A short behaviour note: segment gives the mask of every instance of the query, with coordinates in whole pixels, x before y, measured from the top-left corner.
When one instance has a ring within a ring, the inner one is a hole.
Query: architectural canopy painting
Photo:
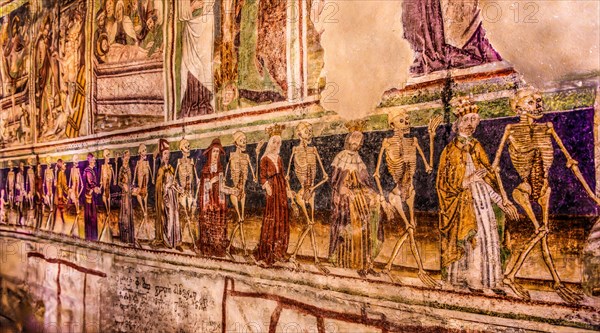
[[[354,2],[273,0],[0,0],[0,163],[0,326],[11,332],[189,332],[302,331],[329,332],[600,331],[600,63],[584,70],[599,44],[580,44],[578,51],[555,44],[557,54],[571,53],[570,72],[543,85],[533,79],[522,59],[514,59],[514,48],[528,54],[531,45],[550,41],[525,31],[518,39],[510,26],[499,35],[491,11],[491,2],[435,0]],[[367,58],[377,80],[386,73],[400,73],[405,80],[348,91],[348,82],[334,82],[332,76],[373,83],[373,78],[359,78],[347,64]],[[374,88],[378,101],[358,114],[328,105],[330,99],[369,99]],[[383,28],[378,22],[345,21],[350,9],[367,12],[375,7],[396,25]],[[390,33],[406,52],[389,57],[372,45]],[[585,24],[573,26],[572,31],[597,37],[599,15],[582,18]],[[543,12],[545,3],[517,3],[530,21]],[[583,2],[562,2],[560,9],[572,21]],[[353,27],[340,35],[333,24]],[[553,61],[552,55],[539,54],[539,61]],[[514,45],[507,50],[505,40],[515,37]]]

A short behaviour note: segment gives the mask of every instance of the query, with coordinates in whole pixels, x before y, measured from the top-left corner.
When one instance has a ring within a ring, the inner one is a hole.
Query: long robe
[[[174,248],[180,245],[182,240],[182,236],[181,227],[179,219],[179,209],[177,185],[175,181],[175,175],[173,167],[169,165],[165,170],[164,174],[163,191],[164,209],[162,213],[163,219],[163,225],[164,239],[168,247]]]
[[[286,183],[282,160],[278,155],[277,165],[267,156],[262,156],[260,163],[260,183],[263,187],[267,181],[270,184],[272,191],[271,195],[266,194],[266,204],[262,224],[259,243],[256,252],[256,260],[263,260],[266,264],[270,265],[277,261],[284,261],[289,242],[290,230]]]
[[[211,170],[209,161],[203,168],[201,177],[199,203],[200,216],[199,231],[199,250],[202,255],[209,256],[224,256],[227,244],[227,230],[225,193],[223,191],[224,180],[223,173],[220,163],[218,170]],[[211,184],[211,179],[215,182]]]
[[[155,238],[153,242],[154,245],[163,246],[167,246],[167,243],[165,239],[165,233],[164,229],[165,221],[165,214],[164,191],[164,184],[165,172],[170,166],[161,165],[157,171],[155,187],[155,209],[156,213],[155,228]]]
[[[181,90],[182,94],[181,109],[181,117],[189,117],[212,113],[215,111],[212,106],[213,84],[213,51],[214,29],[214,13],[199,13],[200,10],[192,12],[190,0],[179,0],[179,20],[183,23],[182,39]]]
[[[482,145],[474,138],[455,137],[442,152],[437,179],[437,188],[440,205],[440,223],[442,260],[441,265],[448,280],[454,284],[489,288],[494,288],[501,278],[501,266],[500,262],[498,232],[495,218],[491,204],[491,200],[498,203],[501,199],[498,193],[498,181],[492,169]],[[473,183],[468,188],[463,188],[463,179],[475,171],[482,168],[488,170],[483,182]]]
[[[121,188],[121,204],[119,214],[119,219],[118,223],[119,227],[119,236],[121,241],[130,244],[135,244],[135,234],[133,214],[132,197],[131,193],[132,185],[132,173],[129,165],[125,165],[119,170],[118,180],[118,184]]]
[[[410,69],[411,75],[421,75],[436,71],[454,68],[464,68],[502,60],[501,56],[496,52],[486,37],[482,24],[477,2],[462,0],[414,0],[402,2],[402,19],[404,30],[404,37],[410,44],[415,54],[415,59]]]
[[[337,266],[362,270],[368,268],[368,264],[378,255],[384,239],[383,225],[381,219],[379,198],[373,186],[365,165],[357,152],[345,150],[337,155],[332,164],[333,170],[331,179],[332,193],[332,221],[330,237],[329,254],[330,260],[335,262]]]
[[[87,240],[98,240],[98,232],[97,213],[97,209],[95,201],[95,195],[94,189],[99,186],[97,179],[96,173],[93,169],[88,166],[84,171],[85,192],[84,213],[85,232],[85,236]]]

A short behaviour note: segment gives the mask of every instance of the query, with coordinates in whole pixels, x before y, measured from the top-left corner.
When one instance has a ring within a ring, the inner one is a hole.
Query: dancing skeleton
[[[190,142],[184,138],[180,141],[179,146],[182,153],[182,158],[178,159],[175,171],[178,183],[182,191],[179,195],[179,200],[184,209],[186,216],[186,221],[188,224],[192,216],[196,200],[193,189],[194,181],[198,182],[198,177],[194,162],[190,157]]]
[[[424,163],[427,174],[432,171],[434,141],[436,129],[442,122],[442,116],[435,116],[430,120],[428,128],[430,139],[430,146],[429,163],[426,159],[416,137],[408,137],[410,130],[410,121],[407,112],[402,112],[390,116],[389,125],[395,133],[392,137],[384,139],[379,155],[374,177],[381,195],[383,196],[383,190],[381,185],[379,172],[384,154],[387,168],[395,183],[395,187],[389,195],[389,202],[399,214],[405,224],[406,230],[400,237],[385,268],[387,275],[391,278],[390,272],[393,262],[406,239],[409,239],[411,250],[418,267],[418,276],[423,283],[430,287],[437,287],[438,283],[430,277],[424,268],[418,249],[414,234],[416,227],[416,223],[414,215],[414,207],[415,193],[413,181],[417,163],[417,150]],[[408,207],[409,219],[405,214],[404,203]]]
[[[178,191],[179,200],[180,204],[183,208],[186,218],[184,227],[181,229],[187,229],[192,239],[192,243],[195,248],[196,244],[195,237],[191,229],[190,224],[197,198],[194,194],[193,188],[194,184],[194,178],[197,184],[199,180],[197,173],[195,162],[190,157],[190,142],[184,138],[179,142],[179,147],[182,153],[182,157],[177,161],[177,165],[175,170],[175,174],[177,178],[176,182],[178,183],[180,191]]]
[[[99,237],[101,238],[106,227],[109,221],[111,207],[110,198],[111,198],[110,189],[111,183],[116,186],[116,178],[115,171],[110,163],[110,159],[112,156],[110,150],[106,149],[103,151],[104,163],[101,167],[100,178],[100,188],[102,192],[102,196],[103,202],[105,206],[106,211],[106,215],[104,225]]]
[[[147,149],[144,144],[140,144],[139,149],[138,147],[139,160],[136,165],[133,177],[135,189],[131,192],[137,199],[143,213],[143,220],[142,224],[146,224],[148,215],[148,184],[149,180],[153,185],[152,170],[147,159]]]
[[[514,281],[515,277],[532,249],[536,244],[540,243],[544,261],[550,272],[554,281],[553,287],[561,298],[570,303],[575,303],[582,300],[581,296],[567,287],[561,282],[549,250],[548,241],[549,204],[551,189],[549,182],[549,171],[553,163],[554,151],[552,144],[553,138],[567,159],[566,167],[571,170],[583,186],[588,195],[600,206],[600,199],[596,197],[583,177],[578,167],[578,162],[574,160],[555,131],[551,122],[537,122],[542,116],[544,110],[541,95],[533,89],[523,89],[518,92],[511,102],[511,106],[520,118],[519,123],[507,125],[492,166],[499,175],[500,158],[505,144],[508,144],[508,149],[511,161],[522,181],[513,192],[513,198],[525,211],[527,216],[535,226],[535,235],[528,241],[513,267],[505,277],[503,282],[522,298],[531,299],[528,291]],[[532,207],[531,201],[536,201],[541,208],[542,218],[542,225],[537,219]],[[507,194],[501,189],[504,198]]]
[[[327,269],[319,264],[318,251],[314,229],[315,220],[314,215],[315,190],[328,181],[329,177],[325,170],[319,154],[315,146],[309,146],[313,137],[313,132],[312,125],[302,122],[296,128],[296,135],[300,139],[300,143],[292,149],[292,154],[288,166],[286,180],[289,184],[289,178],[292,162],[293,162],[296,177],[300,184],[301,188],[295,193],[294,198],[296,202],[301,208],[307,223],[297,243],[296,248],[290,258],[290,262],[296,264],[296,256],[306,236],[310,233],[310,237],[313,250],[314,259],[316,267],[325,273],[329,273]],[[315,185],[315,181],[317,172],[317,161],[322,172],[322,180]],[[308,211],[310,208],[310,215]]]
[[[236,150],[230,156],[225,172],[225,178],[229,169],[231,172],[231,178],[233,182],[233,186],[234,190],[230,196],[230,199],[235,209],[237,216],[237,223],[231,234],[229,243],[226,250],[227,255],[231,257],[230,250],[234,239],[238,230],[240,231],[240,238],[243,246],[244,256],[248,255],[246,247],[243,223],[245,219],[245,209],[246,193],[245,188],[247,181],[249,168],[255,182],[257,181],[257,177],[252,166],[249,155],[246,152],[247,137],[244,133],[237,131],[233,135]]]
[[[49,211],[48,218],[46,222],[46,229],[53,230],[54,224],[54,194],[55,176],[55,172],[52,168],[52,163],[49,157],[47,159],[47,166],[44,173],[44,189],[43,187],[44,195],[44,204],[48,207]],[[43,214],[43,208],[42,210],[42,216]]]
[[[33,160],[34,159],[30,158],[27,160],[28,168],[26,178],[27,187],[26,198],[28,203],[29,209],[33,209],[34,207],[35,184],[35,172]]]
[[[77,155],[74,155],[72,159],[73,163],[70,174],[69,183],[69,194],[70,200],[74,203],[76,210],[76,219],[78,218],[80,210],[80,204],[79,199],[84,188],[79,167],[78,166],[78,160]]]
[[[16,177],[15,173],[13,169],[14,166],[13,161],[8,161],[8,165],[9,171],[7,175],[6,191],[8,195],[8,199],[9,209],[13,210],[12,209],[14,204],[15,194],[15,177]]]

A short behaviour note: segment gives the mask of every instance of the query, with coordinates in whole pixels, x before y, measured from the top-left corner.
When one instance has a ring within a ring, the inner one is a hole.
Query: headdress
[[[477,104],[470,98],[463,97],[465,98],[460,98],[455,101],[452,105],[453,107],[452,111],[454,115],[458,118],[470,113],[477,113],[479,112],[479,108]]]
[[[267,128],[266,131],[269,135],[269,137],[276,136],[281,136],[282,133],[285,128],[285,125],[276,124]]]

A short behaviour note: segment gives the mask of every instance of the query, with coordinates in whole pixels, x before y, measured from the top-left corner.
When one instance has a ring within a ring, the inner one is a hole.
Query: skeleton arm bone
[[[380,180],[380,174],[379,172],[381,165],[383,154],[388,145],[387,139],[384,139],[384,140],[378,156],[377,166],[376,164],[375,172],[373,176],[375,180],[379,190],[381,196],[384,196],[383,191]]]
[[[511,125],[507,125],[504,133],[495,156],[495,158],[492,164],[492,168],[497,179],[500,192],[504,203],[508,202],[508,198],[502,183],[499,170],[500,157],[501,157],[506,141],[510,135],[511,129]]]
[[[295,146],[292,150],[292,154],[291,154],[285,178],[286,178],[286,182],[289,182],[289,176],[291,169],[292,162],[296,151],[296,147]],[[288,186],[289,188],[289,185]]]
[[[584,178],[578,166],[578,161],[574,160],[564,145],[562,141],[554,129],[552,123],[548,123],[549,130],[559,147],[567,159],[566,167],[570,169],[581,183],[589,197],[594,200],[596,204],[600,206],[600,199],[594,193],[587,182]]]
[[[247,157],[248,161],[248,165],[252,174],[254,182],[258,182],[258,178],[257,174],[256,174],[251,162],[249,155]]]
[[[323,177],[323,179],[317,184],[313,186],[311,190],[313,191],[317,189],[317,188],[321,186],[329,180],[329,177],[325,170],[321,159],[316,148],[315,147],[316,156],[322,171]]]
[[[414,138],[414,142],[418,152],[424,163],[425,167],[427,173],[430,173],[432,171],[432,167],[431,166],[428,162],[425,157],[422,149],[417,139],[418,138]]]

